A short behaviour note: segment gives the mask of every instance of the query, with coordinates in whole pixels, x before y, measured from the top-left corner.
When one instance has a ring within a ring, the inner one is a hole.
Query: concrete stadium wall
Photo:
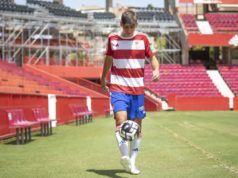
[[[13,94],[0,94],[0,138],[5,135],[6,137],[15,135],[15,129],[10,129],[9,126],[9,122],[7,118],[7,116],[6,109],[10,109],[19,108],[23,109],[26,119],[33,122],[34,118],[32,108],[37,107],[44,107],[48,109],[48,95],[33,95]],[[56,115],[57,125],[65,124],[70,122],[74,122],[75,121],[73,117],[69,106],[72,104],[77,104],[85,106],[87,106],[87,98],[85,97],[58,96],[56,96],[56,97]],[[109,99],[105,97],[99,98],[101,97],[92,97],[91,100],[91,107],[93,112],[95,112],[94,116],[105,115],[104,110],[104,104],[108,103],[108,109],[109,107]],[[39,129],[39,126],[36,126],[35,129]]]
[[[69,106],[73,104],[77,104],[85,106],[87,106],[87,98],[85,97],[81,97],[63,96],[57,96],[56,109],[56,113],[57,125],[65,124],[66,123],[72,122],[74,121],[74,117],[73,119],[72,114]],[[92,97],[91,100],[91,106],[89,106],[94,113],[94,117],[98,116],[105,115],[105,114],[104,110],[106,105],[109,109],[109,98],[103,97]]]
[[[109,98],[105,98],[93,97],[92,100],[92,111],[95,112],[95,116],[100,116],[105,115],[105,110],[110,110],[110,103]]]
[[[234,97],[234,106],[233,110],[234,110],[238,111],[238,96],[236,97]]]
[[[145,98],[145,106],[144,104],[145,108],[145,111],[148,111],[146,112],[151,111],[157,111],[161,110],[161,104],[157,102],[153,101],[153,99],[148,97],[147,95]]]
[[[77,104],[85,106],[86,104],[86,97],[74,97],[66,96],[68,97],[62,96],[57,96],[56,107],[56,115],[57,125],[60,125],[68,123],[73,122],[75,121],[73,117],[72,118],[72,113],[69,106],[72,104]]]
[[[225,110],[230,110],[229,105],[229,98],[225,97],[219,97],[221,96],[215,97],[186,97],[179,96],[175,97],[175,109],[179,111],[209,111],[222,110],[227,111]]]
[[[176,108],[176,95],[175,94],[171,94],[167,96],[167,100],[169,107]]]
[[[34,107],[38,107],[41,106],[47,108],[48,106],[48,100],[47,96],[43,95],[34,95],[14,94],[2,94],[1,92],[0,97],[0,136],[5,135],[10,135],[15,133],[15,129],[11,129],[10,130],[6,112],[5,110],[10,109],[19,108],[23,109],[25,117],[28,119],[26,120],[32,121],[33,119],[33,114],[31,109]]]

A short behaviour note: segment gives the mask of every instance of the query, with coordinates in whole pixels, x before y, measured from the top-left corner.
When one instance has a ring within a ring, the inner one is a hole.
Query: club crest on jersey
[[[135,40],[133,43],[133,47],[131,48],[138,50],[144,50],[145,48],[144,42],[140,40]]]

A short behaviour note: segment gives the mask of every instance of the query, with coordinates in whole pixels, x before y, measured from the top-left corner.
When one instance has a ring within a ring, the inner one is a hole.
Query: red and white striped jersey
[[[137,95],[144,94],[144,72],[145,58],[149,58],[153,56],[153,54],[150,48],[150,43],[147,35],[143,33],[135,32],[133,36],[129,38],[122,37],[119,32],[114,34],[109,35],[108,40],[108,44],[106,54],[107,56],[111,56],[113,60],[110,77],[110,91],[127,93],[128,94],[132,94]]]

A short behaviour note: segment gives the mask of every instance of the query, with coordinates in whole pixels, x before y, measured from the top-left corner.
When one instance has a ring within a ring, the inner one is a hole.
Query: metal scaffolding
[[[24,63],[33,64],[43,63],[49,65],[71,65],[73,60],[74,65],[101,65],[102,63],[106,40],[108,34],[114,31],[118,31],[120,27],[119,19],[102,21],[88,18],[83,19],[77,18],[59,17],[49,14],[32,14],[32,15],[20,13],[3,12],[0,16],[0,57],[4,60],[17,63],[19,65],[23,65]],[[165,35],[166,43],[165,48],[159,50],[158,57],[162,63],[176,63],[180,62],[180,53],[181,51],[178,38],[180,31],[180,29],[176,23],[172,21],[168,22],[160,22],[155,20],[152,22],[140,21],[138,28],[141,31],[153,36]],[[84,47],[89,42],[91,46]]]

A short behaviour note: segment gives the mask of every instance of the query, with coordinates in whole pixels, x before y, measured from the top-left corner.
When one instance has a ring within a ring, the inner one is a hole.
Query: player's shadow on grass
[[[119,169],[104,170],[89,169],[88,168],[87,172],[93,172],[99,175],[108,176],[110,178],[125,178],[127,177],[122,177],[115,174],[119,173],[126,173],[126,171]]]

